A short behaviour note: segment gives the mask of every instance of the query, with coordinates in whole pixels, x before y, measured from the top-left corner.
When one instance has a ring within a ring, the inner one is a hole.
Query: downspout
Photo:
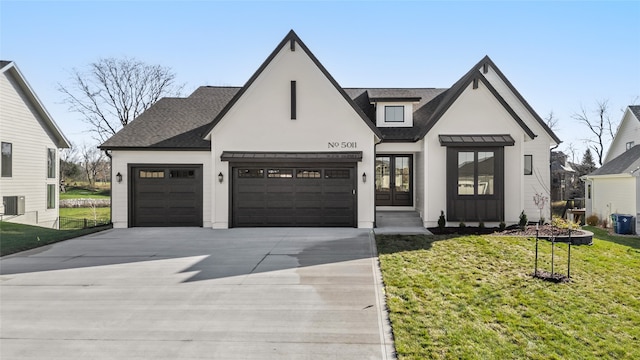
[[[382,139],[380,139],[376,142],[374,142],[374,158],[372,175],[373,179],[374,187],[374,215],[373,228],[375,229],[377,226],[377,209],[375,203],[375,199],[376,179],[376,163],[377,151],[377,147],[381,142],[382,144]]]
[[[559,142],[558,144],[550,148],[549,168],[550,172],[550,176],[549,181],[550,179],[549,188],[550,191],[549,204],[550,211],[549,216],[549,220],[551,221],[553,220],[552,203],[552,191],[553,183],[552,162],[552,152],[560,146]],[[561,198],[563,197],[565,196],[561,196]]]
[[[111,171],[110,178],[110,223],[113,224],[113,173],[112,156],[109,150],[105,148],[104,152],[106,156],[110,159],[110,173]]]

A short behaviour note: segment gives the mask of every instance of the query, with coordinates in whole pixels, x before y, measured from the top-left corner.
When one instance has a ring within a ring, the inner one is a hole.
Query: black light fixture
[[[123,177],[121,173],[119,171],[116,175],[117,182],[120,183],[122,182]]]
[[[223,183],[224,177],[223,173],[221,171],[218,175],[218,179],[219,183]]]
[[[366,183],[366,173],[364,172],[363,171],[362,178],[363,183]]]

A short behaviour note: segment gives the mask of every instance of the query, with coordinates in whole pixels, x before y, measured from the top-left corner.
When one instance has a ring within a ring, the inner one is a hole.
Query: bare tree
[[[78,164],[78,148],[72,143],[70,143],[70,147],[60,150],[60,187],[62,192],[66,192],[66,185],[69,180],[76,177],[80,174],[80,170]]]
[[[592,111],[597,115],[594,117],[590,117],[586,109],[582,105],[580,112],[572,115],[573,119],[587,126],[587,127],[593,135],[591,138],[585,140],[590,148],[595,151],[599,165],[602,166],[602,164],[604,153],[609,142],[613,139],[616,126],[611,120],[609,113],[609,109],[608,100],[602,100],[597,102],[597,107],[595,111]]]
[[[557,129],[558,131],[558,123],[559,119],[554,116],[554,112],[552,111],[550,111],[548,115],[544,119],[545,122],[550,129],[555,132]]]
[[[84,144],[80,150],[82,162],[82,166],[88,181],[89,181],[89,187],[94,188],[95,186],[96,179],[104,161],[104,155],[97,147]]]
[[[179,95],[183,86],[175,84],[176,75],[167,67],[147,64],[132,58],[105,58],[88,65],[88,69],[84,71],[72,69],[70,83],[66,85],[58,84],[58,88],[65,96],[64,100],[69,106],[69,110],[79,113],[84,117],[84,121],[91,125],[91,132],[95,134],[96,140],[104,141],[114,134],[121,128],[125,126],[162,97]]]

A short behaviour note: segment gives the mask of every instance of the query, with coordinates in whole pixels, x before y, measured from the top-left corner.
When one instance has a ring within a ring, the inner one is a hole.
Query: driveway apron
[[[371,230],[353,229],[305,229],[297,228],[216,230],[197,228],[134,228],[110,230],[2,258],[0,262],[0,359],[393,359],[393,347],[373,238]]]

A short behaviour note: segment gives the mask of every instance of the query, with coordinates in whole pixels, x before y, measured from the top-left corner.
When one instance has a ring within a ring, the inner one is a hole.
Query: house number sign
[[[357,142],[328,142],[328,148],[331,149],[335,149],[333,148],[340,149],[356,149],[357,147]]]

